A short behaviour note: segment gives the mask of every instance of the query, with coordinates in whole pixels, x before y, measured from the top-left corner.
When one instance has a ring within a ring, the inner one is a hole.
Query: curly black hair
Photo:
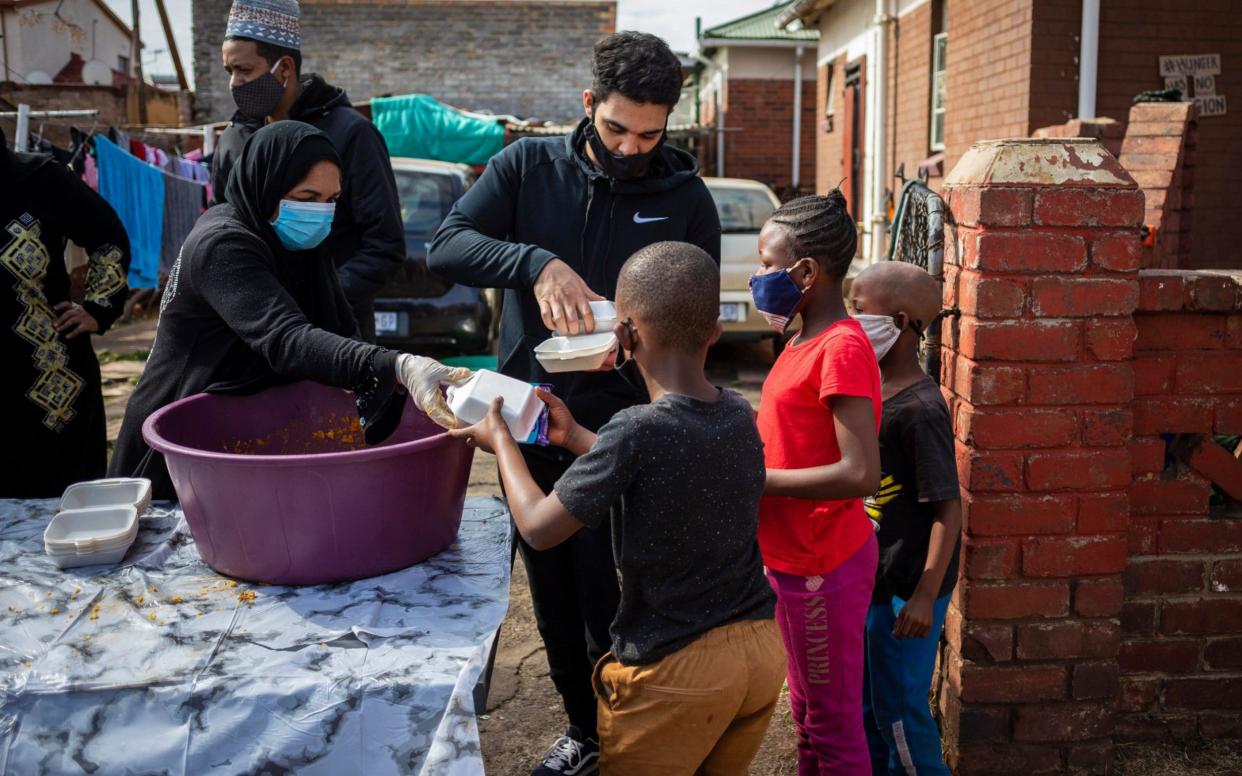
[[[679,101],[683,79],[680,61],[664,40],[654,35],[632,31],[622,31],[605,36],[595,45],[592,63],[593,86],[592,91],[596,103],[605,101],[615,91],[634,102],[664,105],[671,111]]]
[[[814,195],[797,198],[782,205],[770,216],[771,221],[782,226],[790,239],[792,248],[798,258],[807,257],[815,259],[828,274],[834,277],[845,277],[857,251],[857,227],[849,213],[846,200],[840,189],[834,189],[826,195]]]

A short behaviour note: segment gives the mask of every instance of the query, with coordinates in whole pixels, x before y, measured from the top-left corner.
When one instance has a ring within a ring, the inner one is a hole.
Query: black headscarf
[[[341,167],[339,155],[327,135],[307,123],[286,120],[272,123],[255,132],[246,142],[231,170],[227,186],[226,199],[233,207],[238,217],[278,253],[285,252],[270,224],[271,214],[277,210],[280,200],[302,181],[317,162],[328,160]]]

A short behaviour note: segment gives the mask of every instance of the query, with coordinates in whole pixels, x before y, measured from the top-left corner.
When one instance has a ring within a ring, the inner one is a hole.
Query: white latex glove
[[[447,405],[440,387],[442,383],[455,384],[469,379],[473,373],[465,367],[448,367],[433,359],[404,353],[397,356],[396,367],[397,377],[407,390],[417,407],[443,428],[451,429],[462,426]]]

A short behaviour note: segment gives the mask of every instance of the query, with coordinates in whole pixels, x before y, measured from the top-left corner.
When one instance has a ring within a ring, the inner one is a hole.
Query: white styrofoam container
[[[572,332],[559,330],[555,332],[558,336],[591,336],[595,334],[611,333],[618,319],[615,304],[610,301],[591,301],[590,306],[594,320],[594,331],[590,334],[586,334],[581,331]]]
[[[132,505],[140,515],[147,509],[151,500],[151,480],[143,478],[114,478],[81,482],[71,485],[65,491],[60,502],[60,511],[69,510]]]
[[[607,364],[610,357],[614,357],[618,344],[615,334],[609,332],[572,337],[553,337],[535,347],[534,351],[537,359],[546,371],[554,373],[597,370]]]
[[[44,533],[45,552],[59,568],[116,563],[122,559],[137,536],[138,526],[137,509],[132,505],[96,508],[72,509],[59,512],[49,523]]]
[[[51,561],[59,568],[63,569],[97,565],[113,565],[123,560],[129,549],[130,545],[126,544],[115,549],[85,554],[48,554]]]
[[[450,409],[459,420],[469,424],[478,423],[486,417],[492,402],[497,396],[503,397],[504,402],[501,413],[511,433],[516,440],[523,441],[529,438],[538,420],[544,405],[530,384],[489,370],[478,370],[467,382],[447,388],[447,402]]]

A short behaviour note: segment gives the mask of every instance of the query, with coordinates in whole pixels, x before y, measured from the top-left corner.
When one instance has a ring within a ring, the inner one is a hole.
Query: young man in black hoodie
[[[375,296],[405,259],[405,246],[399,199],[386,145],[375,126],[355,110],[343,89],[328,84],[319,75],[301,73],[299,8],[296,0],[234,0],[221,53],[238,112],[220,138],[212,160],[212,181],[217,204],[225,200],[229,172],[247,138],[263,124],[288,118],[308,123],[326,133],[342,158],[343,188],[331,234],[324,245],[337,264],[338,276],[356,318],[362,339],[375,341],[373,304]]]
[[[522,380],[550,383],[582,425],[595,432],[620,410],[647,401],[641,378],[624,370],[547,375],[535,360],[533,348],[556,330],[594,330],[589,301],[614,297],[622,264],[640,249],[663,240],[697,244],[719,264],[721,231],[717,211],[692,155],[665,144],[668,118],[681,93],[681,63],[661,39],[644,33],[621,32],[603,38],[594,48],[592,87],[582,93],[585,117],[570,136],[522,139],[492,159],[483,175],[453,209],[433,241],[428,260],[432,270],[458,283],[505,289],[499,350],[500,372]],[[608,521],[552,549],[538,552],[518,539],[529,581],[537,623],[546,647],[551,674],[569,717],[570,729],[554,743],[533,773],[582,775],[595,772],[597,755],[596,702],[591,683],[592,668],[610,645],[609,630],[619,599]],[[527,448],[522,451],[536,483],[548,494],[572,461],[572,453],[561,448]]]

